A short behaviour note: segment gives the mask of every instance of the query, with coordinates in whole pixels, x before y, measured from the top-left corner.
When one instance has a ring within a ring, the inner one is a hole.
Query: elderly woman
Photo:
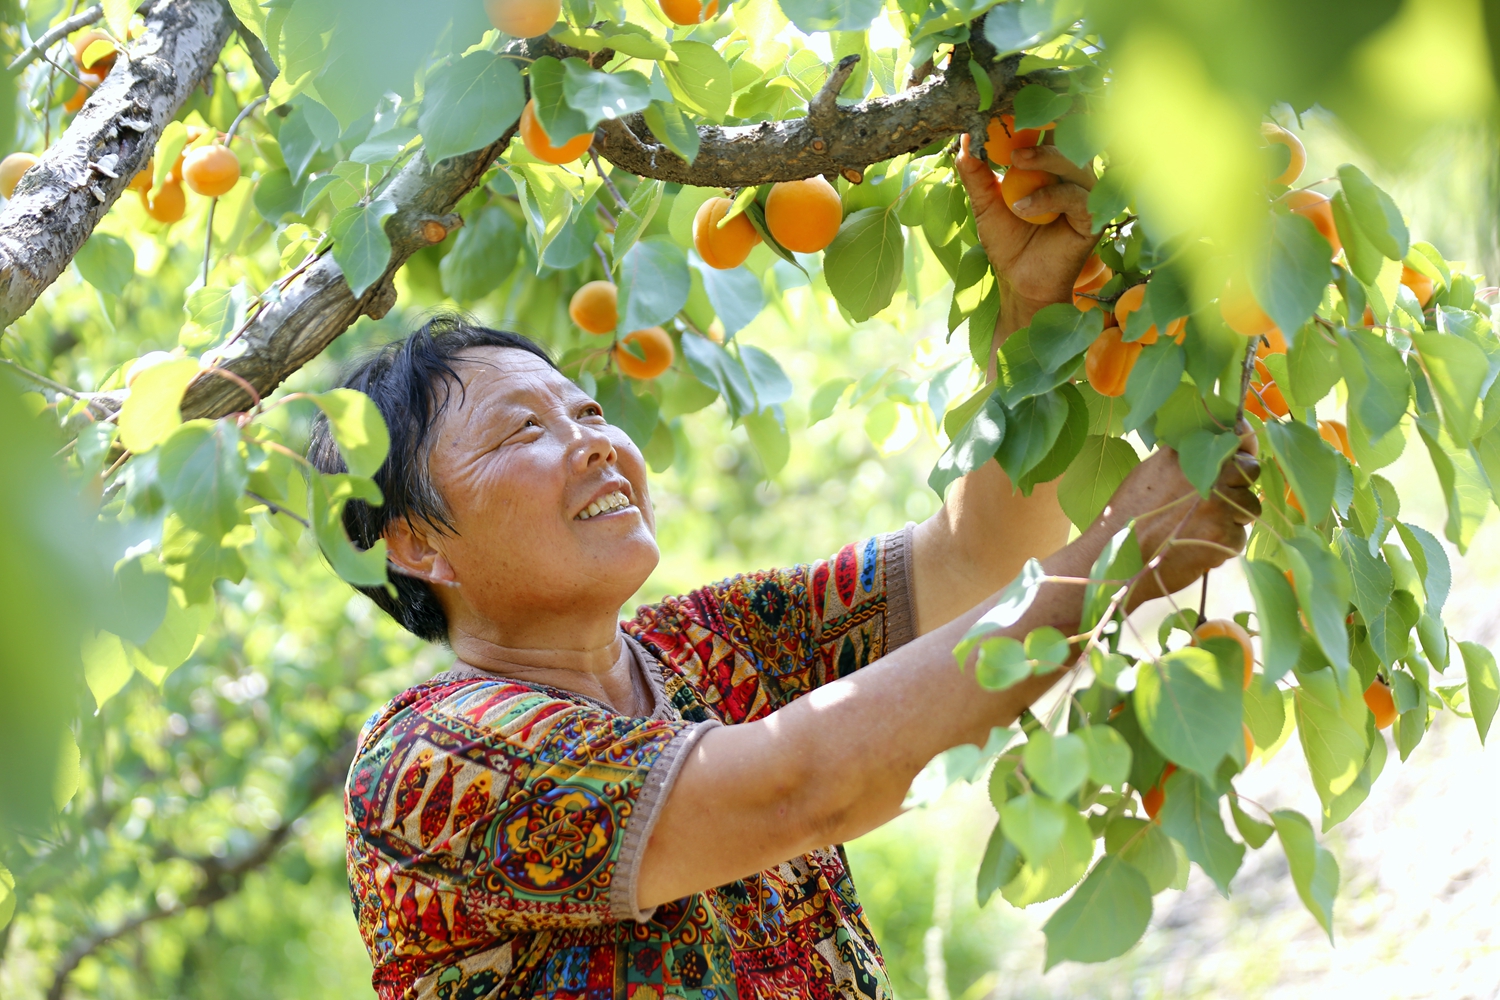
[[[659,561],[645,465],[637,448],[537,347],[519,336],[450,322],[431,324],[364,362],[347,383],[372,395],[391,427],[391,454],[376,477],[385,505],[350,504],[345,521],[358,545],[387,544],[393,589],[366,592],[415,635],[452,646],[457,665],[401,694],[366,723],[348,779],[346,813],[352,899],[381,999],[586,998],[591,1000],[885,998],[892,992],[839,845],[896,817],[913,776],[935,755],[1011,721],[1056,678],[1037,678],[1001,692],[983,691],[954,661],[953,648],[1030,556],[1042,556],[1049,575],[1084,577],[1109,536],[1140,514],[1142,546],[1154,553],[1172,532],[1238,548],[1253,510],[1254,458],[1244,452],[1224,467],[1216,499],[1200,502],[1166,450],[1139,465],[1097,521],[1071,543],[1052,488],[1019,497],[994,461],[955,484],[941,510],[926,522],[845,547],[827,561],[736,577],[619,617]],[[1020,222],[1003,204],[992,171],[966,154],[958,162],[1004,296],[998,341],[1047,303],[1064,301],[1094,241],[1085,201],[1092,177],[1045,147],[1017,152],[1072,182],[1043,189],[1026,208],[1063,211],[1066,220],[1041,228]],[[1081,587],[1048,584],[1008,634],[1050,624],[1071,634],[1080,620]],[[1223,558],[1220,546],[1171,546],[1161,566],[1161,586],[1183,588]],[[313,459],[328,472],[343,466],[325,430],[314,436]]]

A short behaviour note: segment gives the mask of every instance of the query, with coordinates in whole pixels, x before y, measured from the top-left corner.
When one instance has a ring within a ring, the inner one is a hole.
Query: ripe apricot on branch
[[[100,76],[91,72],[84,72],[79,74],[80,83],[73,93],[64,103],[63,108],[67,113],[77,113],[89,97],[102,81]]]
[[[1354,460],[1347,427],[1343,422],[1335,420],[1320,420],[1318,426],[1320,436],[1343,455],[1353,464]]]
[[[1305,217],[1312,221],[1317,230],[1329,242],[1333,256],[1337,255],[1342,247],[1336,228],[1330,199],[1322,194],[1305,189],[1288,192],[1281,200],[1294,213]]]
[[[148,191],[152,185],[154,174],[154,156],[147,163],[129,182],[127,189],[143,193]]]
[[[565,164],[578,159],[586,153],[593,141],[593,132],[571,138],[560,146],[555,146],[536,117],[533,100],[528,100],[521,115],[518,129],[525,147],[530,154],[548,163]]]
[[[992,117],[987,127],[985,151],[992,163],[998,166],[1010,166],[1012,162],[1012,154],[1015,149],[1035,146],[1040,144],[1043,132],[1055,127],[1055,123],[1049,123],[1038,128],[1024,129],[1017,130],[1014,125],[1014,116],[1010,115],[1003,115],[996,117]]]
[[[1221,316],[1228,327],[1235,332],[1247,337],[1259,337],[1277,329],[1274,322],[1256,301],[1246,284],[1240,280],[1230,279],[1220,296],[1219,305]]]
[[[239,180],[241,171],[238,157],[228,147],[215,143],[191,150],[185,156],[182,167],[182,176],[188,187],[196,193],[208,197],[219,197],[229,192]]]
[[[1108,326],[1088,349],[1085,358],[1085,374],[1090,385],[1103,396],[1118,397],[1123,395],[1131,372],[1142,349],[1140,342],[1126,343],[1122,341],[1122,330],[1117,326]]]
[[[484,4],[486,15],[493,26],[504,33],[519,38],[532,38],[545,34],[559,19],[561,12],[561,0],[485,0]]]
[[[1035,225],[1046,225],[1060,217],[1058,212],[1045,212],[1036,215],[1026,216],[1014,211],[1016,202],[1030,195],[1035,191],[1056,183],[1059,178],[1049,172],[1011,168],[1005,175],[1001,182],[1002,197],[1009,208],[1022,220]]]
[[[742,213],[720,226],[720,222],[733,206],[729,198],[709,198],[699,208],[694,219],[693,230],[694,246],[700,257],[711,267],[722,270],[736,267],[743,263],[755,246],[761,242],[761,237],[747,217]]]
[[[1407,266],[1403,265],[1400,283],[1412,291],[1424,309],[1430,301],[1434,291],[1434,283],[1431,278]]]
[[[20,179],[32,166],[39,162],[39,158],[28,152],[17,152],[9,155],[0,161],[0,195],[7,199],[11,198]]]
[[[842,203],[835,188],[820,174],[808,179],[776,183],[772,187],[765,204],[765,223],[773,237],[786,248],[797,252],[810,253],[821,251],[829,245],[837,234],[843,218]]]
[[[618,324],[618,289],[614,283],[606,280],[595,280],[585,284],[573,295],[569,305],[569,314],[574,323],[587,332],[600,335],[612,333]]]
[[[1286,168],[1273,179],[1273,183],[1290,186],[1301,175],[1306,163],[1306,151],[1300,140],[1289,131],[1273,123],[1263,123],[1261,127],[1262,136],[1269,145],[1281,144],[1287,147],[1290,155],[1290,160]]]
[[[74,61],[80,69],[89,71],[101,77],[108,74],[116,61],[117,53],[113,39],[103,31],[94,29],[86,31],[73,40]],[[92,62],[85,62],[87,51],[94,42],[104,42],[110,46],[107,54],[101,55],[96,51]]]
[[[1365,703],[1374,716],[1377,728],[1382,729],[1389,728],[1396,720],[1398,715],[1390,688],[1378,678],[1368,686],[1363,695]]]
[[[149,191],[141,192],[140,197],[147,214],[156,221],[169,224],[180,220],[186,213],[186,198],[180,182],[168,181],[163,186],[154,199],[150,197]]]
[[[1126,330],[1126,325],[1129,315],[1142,307],[1144,299],[1146,284],[1142,283],[1133,286],[1122,293],[1116,301],[1114,308],[1114,318],[1122,332]],[[1167,335],[1180,344],[1184,342],[1186,327],[1186,317],[1181,317],[1167,324]],[[1159,336],[1158,328],[1153,323],[1136,342],[1145,347],[1155,343]]]
[[[1213,619],[1200,624],[1194,632],[1194,644],[1212,638],[1221,637],[1234,639],[1240,646],[1243,654],[1244,675],[1243,680],[1244,689],[1248,690],[1252,681],[1254,658],[1249,633],[1235,621],[1228,619]]]
[[[1255,364],[1256,375],[1245,398],[1245,409],[1263,420],[1286,417],[1290,410],[1282,392],[1270,375],[1269,369],[1258,359]]]
[[[1074,284],[1073,302],[1080,311],[1087,311],[1099,306],[1098,298],[1092,296],[1114,276],[1112,270],[1100,260],[1096,254],[1091,256]]]
[[[676,355],[670,336],[660,327],[650,327],[627,334],[612,352],[615,362],[623,374],[635,379],[644,380],[655,378],[667,370]],[[644,359],[639,358],[625,349],[628,344],[638,345],[645,355]]]
[[[1279,354],[1283,355],[1287,353],[1287,345],[1279,328],[1273,327],[1263,335],[1264,340],[1257,345],[1257,358],[1264,358],[1272,354]]]
[[[696,0],[659,0],[661,10],[674,24],[686,26],[701,23],[716,17],[719,7],[718,0],[709,0],[705,5]]]
[[[1090,255],[1082,267],[1074,282],[1075,289],[1094,281],[1097,277],[1109,270],[1097,252]]]

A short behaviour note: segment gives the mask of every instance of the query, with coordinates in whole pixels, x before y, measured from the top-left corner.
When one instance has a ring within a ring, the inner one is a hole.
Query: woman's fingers
[[[1051,212],[1056,212],[1067,217],[1070,226],[1083,235],[1092,236],[1092,217],[1088,207],[1088,191],[1076,184],[1063,182],[1036,189],[1028,196],[1018,200],[1013,207],[1018,216],[1033,216]]]
[[[1027,169],[1047,171],[1083,188],[1087,191],[1092,189],[1097,180],[1091,167],[1078,167],[1054,146],[1042,145],[1031,147],[1022,147],[1012,151],[1012,160],[1016,165]]]
[[[957,172],[968,194],[971,206],[977,220],[996,210],[1010,214],[1001,194],[999,178],[983,159],[977,158],[969,154],[969,136],[965,133],[961,138],[961,150],[956,162]]]

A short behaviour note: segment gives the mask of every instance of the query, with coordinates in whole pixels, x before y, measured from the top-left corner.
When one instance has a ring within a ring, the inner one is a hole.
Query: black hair
[[[368,551],[382,536],[387,526],[397,519],[420,520],[440,531],[453,531],[446,504],[432,482],[427,465],[432,433],[450,400],[452,386],[458,386],[462,400],[463,383],[454,366],[460,352],[479,347],[513,348],[530,352],[556,367],[542,348],[522,335],[479,326],[456,314],[440,314],[403,339],[389,344],[359,359],[346,373],[341,385],[368,394],[385,420],[390,436],[390,452],[373,478],[384,499],[378,508],[358,499],[347,502],[343,512],[344,527],[355,546]],[[388,569],[387,574],[396,596],[384,587],[356,587],[411,632],[428,641],[447,641],[447,618],[429,583]],[[313,426],[307,455],[312,465],[324,474],[348,471],[325,418],[320,415]]]

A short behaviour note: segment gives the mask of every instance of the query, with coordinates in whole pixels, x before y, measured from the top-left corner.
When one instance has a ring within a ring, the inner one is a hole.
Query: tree
[[[1441,614],[1451,578],[1443,545],[1431,529],[1402,518],[1396,486],[1379,473],[1419,438],[1448,504],[1442,535],[1462,552],[1491,501],[1500,502],[1500,344],[1480,277],[1413,239],[1398,205],[1357,166],[1298,188],[1305,150],[1293,131],[1300,112],[1335,113],[1384,156],[1407,153],[1422,134],[1417,99],[1393,106],[1368,68],[1415,15],[1393,3],[1321,3],[1296,15],[1320,30],[1285,32],[1292,11],[1227,3],[1185,22],[1174,6],[1045,0],[1002,3],[750,1],[725,10],[602,0],[560,7],[444,0],[417,17],[393,2],[154,0],[77,10],[30,2],[1,36],[11,52],[3,132],[39,158],[10,161],[15,183],[0,217],[2,352],[31,417],[7,416],[17,442],[50,439],[89,515],[67,520],[56,463],[23,453],[28,484],[15,500],[23,516],[51,525],[19,564],[63,567],[37,593],[92,593],[37,659],[66,664],[41,685],[34,669],[12,672],[35,689],[16,758],[32,764],[1,790],[10,873],[0,873],[0,918],[85,870],[82,909],[28,913],[50,937],[48,994],[142,927],[203,911],[267,864],[295,865],[298,820],[331,790],[370,696],[353,664],[381,663],[396,684],[417,653],[388,631],[333,639],[342,610],[331,596],[295,612],[330,664],[298,696],[267,700],[254,669],[167,719],[187,764],[167,765],[160,749],[130,735],[164,706],[127,684],[201,670],[204,656],[275,661],[277,641],[250,624],[265,593],[241,581],[290,579],[319,555],[346,581],[379,586],[384,551],[359,551],[347,540],[341,506],[353,496],[374,499],[371,476],[385,457],[386,430],[364,396],[288,382],[364,316],[375,321],[405,297],[484,308],[549,344],[655,468],[669,469],[688,442],[682,418],[721,403],[773,478],[789,458],[793,383],[772,353],[736,337],[786,289],[808,283],[853,324],[950,288],[949,335],[963,328],[982,383],[1001,296],[953,171],[959,136],[1008,164],[1011,146],[1046,142],[1100,175],[1089,201],[1100,241],[1072,304],[1048,306],[1000,348],[996,378],[967,393],[961,367],[917,382],[886,368],[834,377],[806,401],[809,424],[845,403],[887,428],[899,412],[930,411],[950,440],[928,481],[934,491],[995,459],[1021,490],[1056,479],[1065,512],[1082,527],[1147,448],[1172,447],[1204,493],[1248,419],[1264,457],[1265,510],[1243,563],[1255,604],[1198,638],[1200,614],[1182,608],[1129,656],[1128,589],[1154,570],[1124,530],[1092,570],[1078,635],[994,639],[988,629],[1045,581],[1034,566],[956,653],[984,685],[1000,688],[1079,656],[1068,700],[938,764],[948,775],[985,774],[1000,818],[977,879],[1017,906],[1068,896],[1048,924],[1048,965],[1123,954],[1141,936],[1154,896],[1197,865],[1226,892],[1247,850],[1276,836],[1297,893],[1329,933],[1339,879],[1309,820],[1234,794],[1234,775],[1296,732],[1322,805],[1321,830],[1345,819],[1386,766],[1386,741],[1375,723],[1393,711],[1396,748],[1405,760],[1440,710],[1472,717],[1483,740],[1498,704],[1494,658],[1448,635]],[[163,795],[201,797],[206,774],[239,801],[186,812],[224,828],[205,852],[179,848],[175,825],[110,790],[117,774]],[[329,417],[351,472],[320,476],[299,456],[307,418]],[[1459,52],[1454,76],[1473,108],[1492,100],[1482,50]],[[1008,167],[1006,196],[1056,179]],[[126,872],[154,865],[151,898],[135,899]],[[39,619],[16,604],[5,627],[28,636]],[[266,718],[227,719],[229,705],[261,705]],[[271,740],[269,760],[249,763],[246,741]],[[1427,28],[1485,38],[1479,23]],[[262,812],[259,835],[236,809]]]

